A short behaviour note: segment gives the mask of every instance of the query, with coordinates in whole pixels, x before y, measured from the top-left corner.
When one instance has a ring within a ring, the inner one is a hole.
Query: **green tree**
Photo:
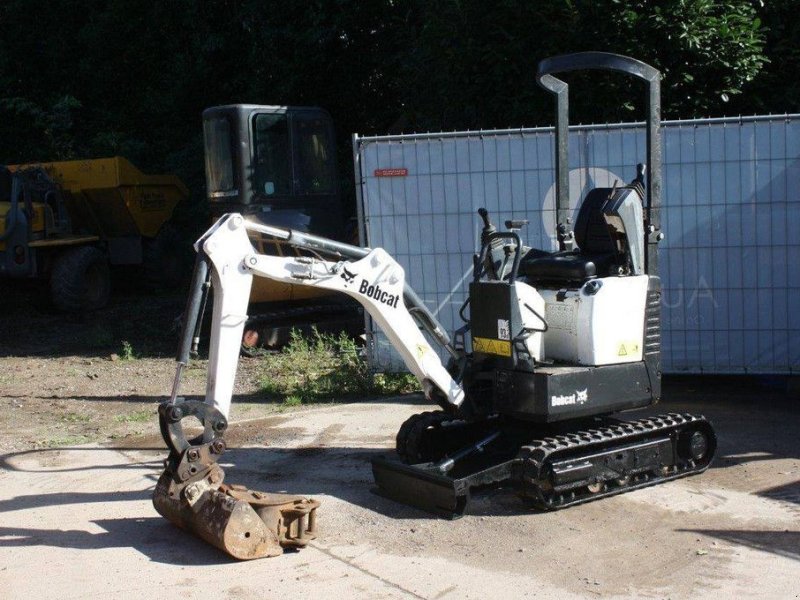
[[[639,58],[660,68],[665,75],[664,114],[670,118],[701,116],[720,111],[728,97],[738,94],[746,83],[755,77],[765,62],[763,28],[749,0],[714,1],[710,0],[554,0],[543,2],[507,0],[489,4],[475,0],[435,0],[418,4],[417,35],[408,70],[420,85],[404,88],[413,91],[405,98],[411,120],[425,127],[461,128],[546,123],[550,121],[550,102],[534,83],[537,61],[550,55],[589,50],[616,52]],[[572,100],[576,120],[586,122],[628,119],[639,98],[627,83],[597,86],[604,79],[595,74],[588,77],[571,76],[579,91]],[[595,89],[612,90],[612,98],[597,98]]]
[[[797,107],[798,17],[790,0],[761,4],[746,0],[501,0],[491,3],[475,0],[310,0],[301,3],[272,0],[173,0],[169,2],[113,0],[5,0],[0,9],[0,99],[0,161],[5,163],[123,154],[147,171],[176,171],[191,187],[196,204],[185,207],[187,226],[204,226],[201,112],[205,107],[234,102],[319,105],[329,109],[338,128],[343,179],[350,182],[350,134],[547,124],[552,120],[551,98],[535,84],[536,63],[548,55],[585,50],[615,51],[648,61],[665,72],[664,115],[669,118],[725,114],[730,111],[785,110]],[[642,94],[614,77],[609,88],[596,76],[571,76],[573,120],[586,122],[633,118]]]

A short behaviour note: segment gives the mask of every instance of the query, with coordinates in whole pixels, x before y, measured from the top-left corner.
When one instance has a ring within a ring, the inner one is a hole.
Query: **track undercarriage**
[[[381,494],[449,518],[458,518],[467,511],[473,489],[493,484],[512,484],[526,501],[539,510],[555,510],[702,472],[709,466],[716,448],[716,437],[710,424],[704,417],[685,414],[670,414],[627,421],[606,417],[549,426],[537,426],[499,417],[476,423],[451,420],[446,413],[436,411],[413,416],[403,426],[397,436],[397,452],[405,462],[384,458],[373,459],[373,472]]]

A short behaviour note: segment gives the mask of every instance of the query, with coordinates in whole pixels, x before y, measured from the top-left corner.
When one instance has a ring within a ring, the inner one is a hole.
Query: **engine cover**
[[[649,276],[608,277],[590,280],[578,289],[538,289],[546,304],[545,313],[548,329],[544,334],[544,358],[575,365],[592,366],[637,362],[642,360],[643,352],[644,319]]]

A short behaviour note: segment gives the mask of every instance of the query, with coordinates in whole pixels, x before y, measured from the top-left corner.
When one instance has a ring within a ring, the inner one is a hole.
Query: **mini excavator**
[[[158,409],[162,433],[171,453],[154,493],[154,507],[172,522],[193,532],[239,559],[278,555],[287,547],[301,548],[316,536],[317,501],[300,496],[262,493],[223,483],[224,474],[216,461],[225,449],[224,439],[247,304],[254,276],[344,293],[358,301],[380,327],[421,385],[426,398],[440,409],[411,416],[396,435],[396,456],[374,458],[371,465],[379,494],[452,519],[468,510],[472,490],[494,484],[510,485],[537,510],[554,510],[705,471],[717,449],[715,432],[705,417],[677,413],[631,420],[619,419],[618,412],[655,405],[661,396],[660,335],[661,282],[658,276],[657,244],[663,237],[660,226],[660,72],[645,63],[615,54],[588,52],[548,58],[539,64],[537,80],[556,99],[556,204],[558,251],[552,252],[526,247],[519,233],[525,221],[506,221],[506,231],[497,230],[486,210],[478,210],[483,226],[468,297],[460,312],[465,324],[451,338],[405,280],[404,270],[385,250],[358,247],[301,232],[252,222],[237,214],[225,214],[196,242],[197,257],[171,398]],[[643,80],[647,84],[646,161],[630,184],[590,190],[583,200],[573,226],[569,209],[567,152],[568,85],[554,74],[585,69],[613,71]],[[214,291],[206,402],[180,399],[179,386],[211,287]],[[300,256],[259,255],[249,240],[248,231],[273,237],[302,251]],[[181,426],[187,416],[201,420],[204,432],[190,441]],[[450,356],[446,366],[431,343]]]

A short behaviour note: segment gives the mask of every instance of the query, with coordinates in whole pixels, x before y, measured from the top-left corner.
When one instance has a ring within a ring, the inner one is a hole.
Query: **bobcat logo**
[[[345,280],[345,287],[346,287],[353,282],[357,274],[352,272],[348,271],[346,267],[343,267],[343,272],[342,270],[341,278]]]
[[[551,406],[555,407],[580,404],[585,404],[588,400],[588,388],[581,391],[576,389],[575,393],[568,395],[555,395],[551,396]]]

